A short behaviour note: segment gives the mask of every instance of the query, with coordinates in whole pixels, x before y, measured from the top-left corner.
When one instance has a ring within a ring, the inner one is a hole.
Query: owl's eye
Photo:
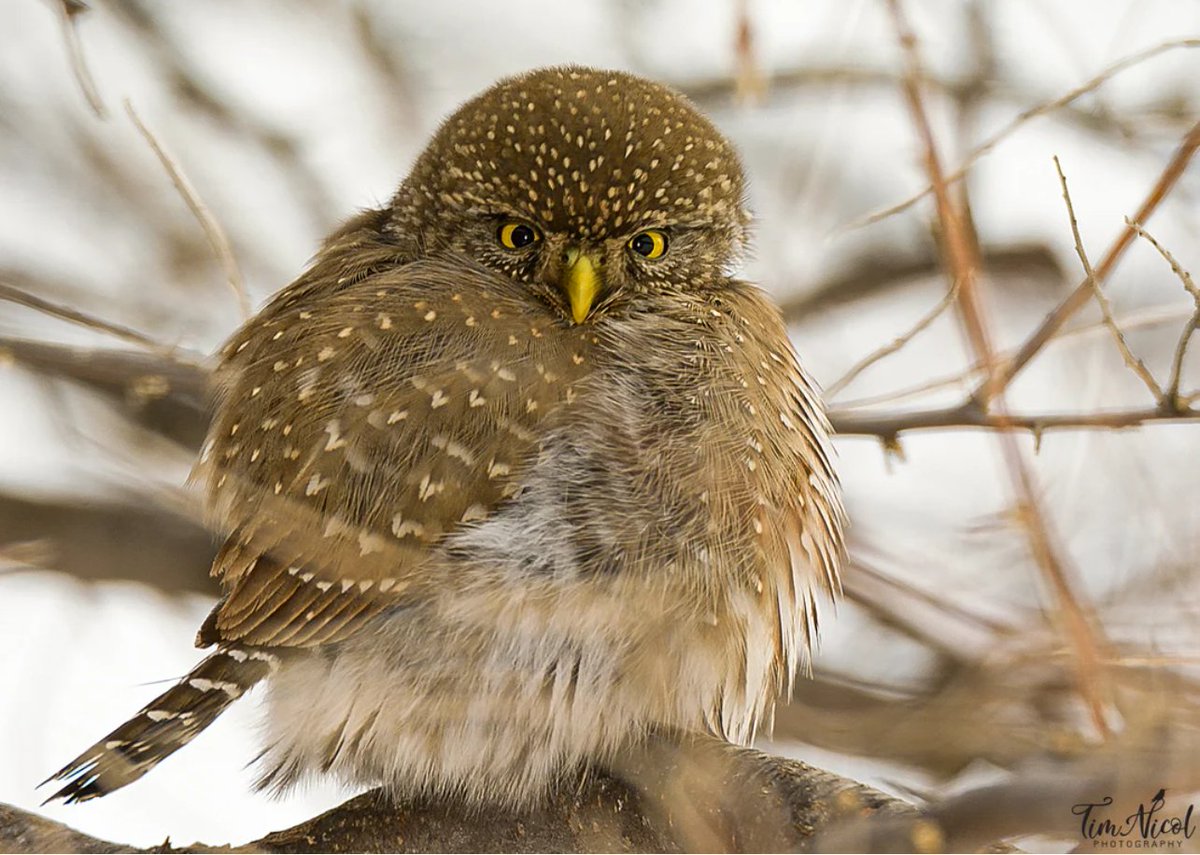
[[[533,227],[525,223],[517,222],[509,222],[501,225],[497,232],[497,239],[502,246],[509,250],[518,250],[529,246],[537,242],[540,238],[538,231]]]
[[[667,238],[663,232],[656,230],[648,230],[635,235],[628,243],[628,247],[634,252],[650,260],[661,258],[667,252]]]

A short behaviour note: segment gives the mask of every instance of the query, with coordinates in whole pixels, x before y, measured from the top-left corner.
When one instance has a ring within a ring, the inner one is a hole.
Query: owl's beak
[[[582,252],[577,248],[571,247],[566,252],[565,265],[561,274],[560,284],[568,298],[573,319],[576,324],[581,324],[588,316],[600,290],[601,282],[597,261],[594,257]]]

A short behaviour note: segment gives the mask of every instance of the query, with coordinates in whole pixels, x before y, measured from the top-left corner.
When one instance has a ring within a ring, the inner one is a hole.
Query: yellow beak
[[[600,290],[600,279],[594,259],[575,248],[567,249],[566,265],[562,273],[561,286],[568,297],[574,322],[579,325],[587,318]]]

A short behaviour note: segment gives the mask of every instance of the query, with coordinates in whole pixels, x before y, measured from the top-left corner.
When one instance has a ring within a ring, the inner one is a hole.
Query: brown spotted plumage
[[[822,409],[810,382],[799,368],[779,315],[757,288],[728,276],[746,242],[744,181],[735,151],[713,126],[672,90],[626,74],[555,67],[502,81],[448,118],[388,207],[363,213],[330,238],[310,269],[240,330],[222,350],[217,409],[197,472],[224,543],[212,569],[226,593],[197,636],[217,650],[185,679],[57,774],[68,801],[102,795],[135,779],[191,738],[252,684],[268,681],[267,736],[262,784],[281,788],[314,771],[407,794],[460,794],[476,801],[528,802],[567,772],[605,758],[654,727],[709,732],[745,744],[789,687],[814,638],[816,593],[837,593],[843,518]]]

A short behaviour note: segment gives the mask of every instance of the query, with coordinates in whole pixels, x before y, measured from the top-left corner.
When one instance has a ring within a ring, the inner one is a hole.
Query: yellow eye
[[[519,250],[535,243],[541,238],[536,229],[526,223],[516,222],[509,222],[502,225],[497,232],[497,239],[502,246],[509,250]]]
[[[628,243],[629,248],[634,252],[650,260],[658,259],[666,253],[667,247],[667,238],[663,232],[656,230],[647,230],[636,235]]]

